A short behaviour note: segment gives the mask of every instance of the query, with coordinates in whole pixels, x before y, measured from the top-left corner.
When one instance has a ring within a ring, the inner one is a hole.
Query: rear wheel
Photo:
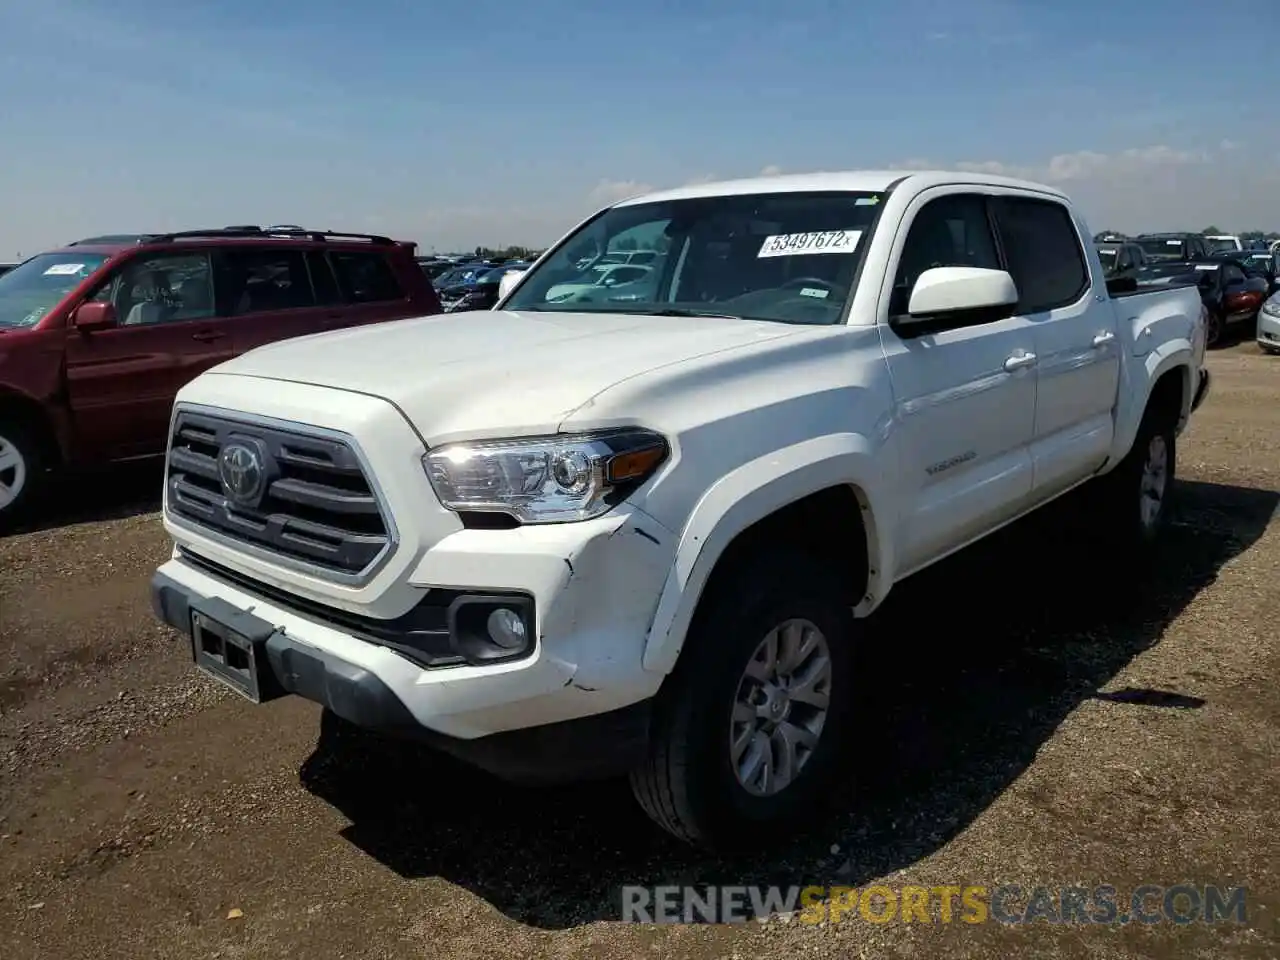
[[[1226,326],[1225,319],[1221,314],[1211,311],[1208,315],[1206,329],[1206,346],[1211,347],[1216,346],[1221,340]]]
[[[704,600],[678,665],[659,695],[649,758],[631,775],[633,794],[652,819],[675,837],[700,846],[719,849],[742,848],[795,828],[810,818],[837,770],[851,699],[850,684],[855,622],[841,584],[822,565],[802,554],[771,555],[748,564]]]
[[[43,475],[47,460],[38,432],[32,429],[21,420],[0,416],[0,529],[10,528],[29,513],[44,479]]]
[[[1145,547],[1156,539],[1167,520],[1176,477],[1176,419],[1171,410],[1157,405],[1148,408],[1129,453],[1117,467],[1098,480],[1106,534],[1122,546]]]

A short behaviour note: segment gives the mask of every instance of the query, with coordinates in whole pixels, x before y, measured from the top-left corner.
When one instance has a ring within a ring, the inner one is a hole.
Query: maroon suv
[[[0,528],[9,524],[39,496],[51,467],[100,463],[163,454],[172,403],[180,387],[208,368],[256,347],[278,340],[340,328],[438,313],[442,308],[429,280],[414,260],[415,244],[379,236],[271,228],[237,227],[156,235],[96,237],[33,257],[0,276]]]

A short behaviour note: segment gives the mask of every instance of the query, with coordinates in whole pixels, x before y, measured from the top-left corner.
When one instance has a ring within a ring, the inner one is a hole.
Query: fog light
[[[517,612],[501,606],[489,614],[486,624],[489,637],[494,644],[504,649],[511,650],[523,649],[527,642],[526,625]]]
[[[533,635],[535,616],[532,598],[515,595],[467,595],[458,596],[451,604],[447,616],[450,648],[468,663],[478,665],[515,660],[529,655],[534,648]]]

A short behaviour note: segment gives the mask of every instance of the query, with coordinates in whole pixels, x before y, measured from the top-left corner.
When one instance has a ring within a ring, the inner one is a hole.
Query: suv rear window
[[[354,303],[380,302],[404,299],[405,294],[385,257],[381,254],[356,251],[336,251],[330,253],[330,259],[345,299]]]

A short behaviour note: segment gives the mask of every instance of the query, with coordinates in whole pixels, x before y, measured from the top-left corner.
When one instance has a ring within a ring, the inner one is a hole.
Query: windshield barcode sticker
[[[842,253],[852,253],[856,248],[862,234],[860,230],[835,230],[816,232],[766,236],[759,250],[757,258],[819,254]]]
[[[85,268],[85,264],[79,263],[65,263],[63,264],[56,264],[49,267],[44,271],[44,275],[49,276],[75,276],[82,272]]]

